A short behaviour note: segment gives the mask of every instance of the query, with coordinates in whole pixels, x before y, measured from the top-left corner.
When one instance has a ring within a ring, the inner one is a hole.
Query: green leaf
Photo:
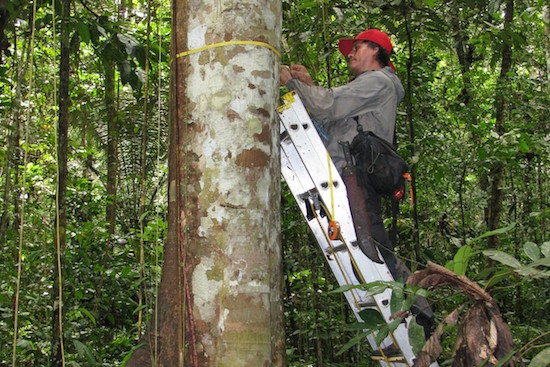
[[[474,239],[475,240],[477,240],[496,235],[503,234],[509,231],[515,227],[515,222],[505,227],[500,228],[495,230],[486,232],[480,236]]]
[[[338,293],[344,293],[351,290],[356,289],[366,289],[365,284],[359,284],[357,285],[347,285],[341,286],[329,292],[329,294]]]
[[[101,35],[107,39],[109,38],[109,36],[105,29],[101,26],[100,25],[96,25],[97,29],[97,30]]]
[[[467,268],[469,259],[473,253],[473,249],[468,245],[460,247],[454,257],[453,262],[453,271],[458,275],[465,275]]]
[[[530,148],[526,141],[522,139],[520,139],[518,143],[519,148],[521,152],[525,153],[530,152]]]
[[[486,285],[486,288],[489,288],[493,286],[503,280],[508,278],[512,273],[510,270],[506,269],[507,270],[501,270],[495,273],[489,280]]]
[[[117,37],[121,44],[124,45],[127,55],[131,57],[135,56],[136,52],[139,47],[139,42],[129,35],[120,33],[117,33]]]
[[[511,267],[515,269],[521,268],[523,266],[522,265],[517,259],[510,255],[504,252],[496,250],[485,250],[484,249],[483,254],[503,264]]]
[[[531,266],[523,266],[515,270],[520,275],[526,277],[538,278],[539,277],[544,277],[544,273],[537,269]]]
[[[544,257],[550,257],[550,241],[546,241],[548,242],[544,242],[541,246],[541,253],[542,253]]]
[[[501,367],[507,364],[508,361],[513,357],[516,352],[516,350],[511,350],[511,351],[507,353],[504,357],[502,357],[494,367]]]
[[[382,325],[384,325],[386,322],[381,314],[377,311],[373,309],[365,309],[361,311],[360,310],[359,315],[364,322],[365,326],[365,329],[375,329]]]
[[[424,0],[424,2],[428,7],[433,9],[435,6],[435,0]]]
[[[531,361],[528,366],[529,367],[547,367],[548,365],[548,361],[550,361],[550,347],[548,347],[537,354]]]
[[[345,329],[349,331],[364,331],[369,330],[364,322],[356,322],[352,324],[350,324],[345,326]]]
[[[29,340],[23,339],[18,338],[16,344],[17,347],[20,348],[27,350],[31,350],[33,349],[33,345],[32,344]]]
[[[79,311],[83,314],[87,316],[91,321],[93,325],[96,325],[96,320],[94,316],[93,316],[91,312],[84,308],[79,308],[78,311]]]
[[[89,43],[91,39],[88,24],[87,24],[83,22],[78,22],[76,26],[77,31],[80,39],[83,42],[87,44]]]
[[[360,333],[353,338],[340,349],[335,355],[339,355],[343,353],[352,347],[364,340],[371,332],[372,331],[367,331]]]
[[[540,266],[543,266],[550,267],[550,257],[544,257],[546,258],[539,259],[528,265],[534,267]]]
[[[319,2],[316,0],[304,0],[300,2],[298,6],[298,9],[302,10],[319,6]]]
[[[539,248],[535,243],[531,242],[526,242],[523,247],[523,249],[525,253],[531,260],[535,261],[539,259],[540,257],[540,252]]]
[[[389,333],[394,331],[399,325],[402,321],[404,319],[400,318],[396,318],[389,323],[380,328],[375,338],[376,345],[380,345],[385,338],[389,335]]]
[[[90,349],[85,345],[79,341],[75,339],[73,339],[73,343],[79,355],[87,360],[89,366],[95,366],[98,364],[97,363]]]
[[[388,325],[386,325],[380,329],[376,335],[375,339],[375,343],[378,345],[380,345],[384,339],[388,336],[389,332],[389,328]]]
[[[123,367],[125,366],[127,361],[132,357],[134,351],[140,348],[145,344],[143,343],[141,343],[133,347],[131,351],[125,356],[121,363],[121,367]]]
[[[423,327],[419,325],[416,321],[416,317],[410,322],[409,327],[409,341],[413,349],[414,354],[416,355],[420,352],[426,341]]]
[[[349,285],[341,286],[328,293],[343,293],[350,290],[355,289],[359,289],[368,290],[367,295],[375,295],[384,292],[387,288],[391,288],[392,284],[388,282],[380,281],[365,284]]]
[[[391,301],[390,306],[391,312],[393,313],[402,309],[405,297],[404,296],[404,291],[403,287],[394,287],[392,291]]]
[[[394,319],[388,324],[388,327],[389,331],[394,332],[397,328],[403,321],[403,318],[399,317],[398,317]]]
[[[388,287],[387,285],[375,285],[377,286],[370,287],[368,288],[367,295],[372,296],[372,295],[376,295],[384,292]]]

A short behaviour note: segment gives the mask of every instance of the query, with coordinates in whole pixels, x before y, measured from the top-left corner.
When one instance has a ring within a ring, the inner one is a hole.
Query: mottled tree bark
[[[189,54],[183,52],[223,42],[240,41],[260,41],[278,47],[281,29],[281,4],[278,0],[250,1],[173,1],[172,17],[171,116],[170,126],[168,235],[161,283],[159,291],[158,325],[151,324],[143,340],[144,346],[134,353],[126,366],[284,366],[285,362],[281,289],[280,214],[280,169],[278,124],[276,117],[279,88],[279,59],[272,50],[262,44],[226,44]]]

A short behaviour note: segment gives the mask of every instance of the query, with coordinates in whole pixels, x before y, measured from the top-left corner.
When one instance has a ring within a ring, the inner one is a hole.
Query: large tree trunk
[[[126,366],[145,366],[153,364],[163,366],[284,366],[285,360],[281,292],[280,213],[280,175],[278,125],[276,115],[279,59],[270,49],[261,45],[225,45],[184,56],[183,51],[233,40],[261,41],[277,46],[280,38],[281,5],[279,1],[173,1],[170,147],[169,160],[169,194],[168,237],[165,249],[165,259],[159,293],[158,326],[151,325],[146,333],[143,347],[134,353]]]
[[[55,232],[56,250],[56,270],[54,277],[53,296],[54,294],[52,325],[52,366],[64,366],[63,337],[62,327],[64,319],[63,304],[64,304],[63,289],[64,283],[63,279],[66,242],[66,224],[67,220],[66,211],[67,172],[68,151],[69,103],[69,80],[70,70],[69,57],[70,53],[69,42],[68,25],[70,18],[70,0],[64,0],[63,5],[63,12],[62,16],[60,62],[59,71],[60,75],[59,94],[59,112],[57,157],[58,171],[56,197],[56,228]]]

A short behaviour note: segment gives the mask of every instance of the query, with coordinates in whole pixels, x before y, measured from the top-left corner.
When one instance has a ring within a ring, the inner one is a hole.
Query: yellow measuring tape
[[[333,182],[331,164],[331,158],[327,149],[327,156],[329,175],[329,181],[331,201],[331,212],[329,220],[328,230],[329,238],[334,241],[340,237],[340,227],[339,223],[335,219],[335,208],[334,201]]]
[[[268,43],[259,41],[243,40],[231,40],[233,41],[228,41],[216,43],[193,49],[181,52],[176,55],[177,58],[183,57],[206,50],[214,48],[224,47],[232,45],[250,45],[264,47],[268,48],[280,58],[282,53],[273,46]]]

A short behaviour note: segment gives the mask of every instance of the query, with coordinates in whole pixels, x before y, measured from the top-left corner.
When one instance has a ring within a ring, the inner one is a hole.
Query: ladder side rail
[[[287,142],[282,142],[281,147],[281,160],[282,174],[294,197],[305,219],[317,240],[319,246],[339,285],[342,286],[359,283],[353,272],[350,259],[347,251],[332,253],[331,252],[331,244],[327,240],[326,233],[324,229],[328,223],[323,217],[324,226],[315,219],[307,220],[307,212],[305,200],[300,193],[310,192],[314,188],[314,184],[306,173],[307,171],[300,160],[296,160],[297,153],[292,145]],[[359,322],[363,321],[358,313],[363,309],[358,302],[368,302],[369,297],[363,289],[354,289],[343,293],[347,301],[351,308],[354,315]],[[367,340],[373,350],[379,349],[372,334],[367,336]],[[399,346],[402,350],[403,341],[399,340]],[[329,259],[326,253],[331,253],[333,259]],[[383,361],[380,361],[383,366],[387,364]],[[288,157],[294,157],[294,159]]]
[[[333,186],[333,193],[331,198],[330,189],[328,179],[329,175],[326,149],[323,144],[313,126],[304,130],[300,121],[305,120],[310,122],[309,115],[298,116],[293,113],[295,109],[288,109],[283,112],[285,115],[282,120],[289,135],[306,167],[311,167],[308,171],[316,185],[323,202],[330,207],[330,203],[334,200],[335,206],[336,217],[340,223],[342,236],[347,244],[352,244],[356,242],[355,230],[353,224],[349,207],[346,189],[342,179],[332,163],[331,163],[333,183],[339,183]],[[358,247],[354,246],[350,251],[355,262],[360,262],[357,267],[369,269],[369,271],[362,274],[364,281],[367,283],[379,280],[390,281],[394,281],[385,264],[376,264],[366,257]],[[312,136],[316,137],[316,141],[312,142],[308,139]],[[324,151],[320,156],[313,152]],[[295,125],[293,129],[288,128],[291,125]],[[309,136],[304,133],[307,129]]]
[[[351,267],[351,263],[346,251],[338,252],[332,252],[333,248],[343,244],[339,241],[333,241],[327,240],[325,227],[329,224],[326,218],[314,218],[310,220],[307,217],[307,206],[309,203],[305,201],[302,195],[314,189],[314,185],[307,175],[300,175],[299,172],[304,171],[305,167],[295,160],[288,157],[298,154],[287,147],[282,149],[281,153],[282,169],[283,176],[293,195],[307,223],[312,231],[323,254],[335,276],[340,286],[360,284],[355,276]],[[366,300],[365,291],[359,289],[355,289],[344,293],[357,316],[360,309],[358,303]],[[331,261],[328,256],[333,256]]]

